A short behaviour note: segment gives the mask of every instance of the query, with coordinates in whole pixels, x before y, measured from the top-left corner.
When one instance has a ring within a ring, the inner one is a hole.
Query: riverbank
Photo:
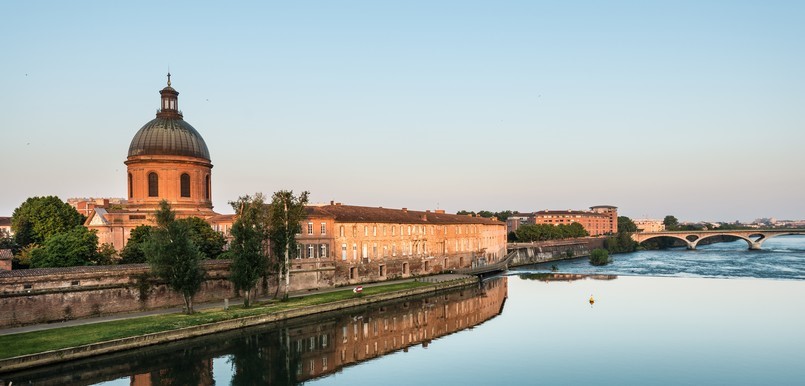
[[[391,300],[398,299],[477,284],[477,278],[466,277],[439,283],[419,282],[405,282],[366,288],[361,296],[354,294],[351,289],[309,295],[293,299],[287,302],[272,302],[247,309],[240,307],[223,310],[208,310],[192,315],[170,314],[79,326],[0,336],[0,373],[32,367],[50,364],[195,337],[209,334],[354,307]]]

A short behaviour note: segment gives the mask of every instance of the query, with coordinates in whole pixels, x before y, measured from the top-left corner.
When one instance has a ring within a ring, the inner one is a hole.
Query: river
[[[613,264],[597,268],[580,259],[519,268],[504,276],[487,279],[481,286],[425,298],[421,298],[223,334],[12,374],[6,379],[18,384],[132,385],[181,384],[204,385],[303,384],[326,385],[493,384],[710,385],[803,384],[805,372],[805,237],[791,236],[768,240],[761,251],[747,251],[744,241],[701,246],[695,251],[678,249],[615,255]]]

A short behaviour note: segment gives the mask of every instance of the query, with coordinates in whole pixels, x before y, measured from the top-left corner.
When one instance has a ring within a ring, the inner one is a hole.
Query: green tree
[[[147,261],[144,253],[142,249],[143,245],[147,242],[151,233],[152,227],[148,225],[140,225],[133,229],[125,246],[120,253],[121,257],[120,264],[129,264],[144,263]]]
[[[282,190],[274,193],[269,209],[269,225],[270,223],[269,235],[271,242],[272,252],[277,259],[281,256],[283,256],[282,262],[280,266],[280,280],[284,275],[285,283],[285,288],[284,297],[288,297],[289,285],[289,267],[290,255],[296,254],[296,247],[295,235],[301,232],[301,221],[306,217],[305,206],[307,204],[309,192],[305,191],[298,196],[294,196],[292,191]]]
[[[674,230],[678,228],[679,227],[679,223],[676,217],[672,215],[668,215],[664,218],[663,222],[667,230]]]
[[[268,255],[266,250],[269,243],[268,207],[261,193],[256,193],[254,197],[246,196],[241,197],[236,201],[230,202],[237,215],[237,219],[234,223],[231,230],[233,238],[230,247],[230,252],[232,259],[232,263],[230,267],[230,278],[236,290],[245,292],[244,301],[244,307],[250,307],[252,292],[261,276],[265,275],[268,269]]]
[[[590,264],[598,266],[605,265],[612,261],[607,250],[598,248],[592,251],[589,260]]]
[[[189,217],[176,221],[185,223],[188,225],[191,235],[191,239],[207,259],[217,259],[222,252],[223,254],[223,248],[226,243],[225,237],[219,232],[215,231],[207,221],[197,217]]]
[[[618,232],[637,232],[638,229],[636,225],[629,217],[625,216],[618,216],[617,220],[618,222],[617,229],[618,227]]]
[[[205,273],[199,264],[204,256],[193,242],[191,238],[191,231],[186,222],[175,221],[175,215],[167,201],[161,200],[159,210],[155,213],[157,226],[153,228],[147,242],[143,246],[143,251],[154,275],[167,282],[170,288],[182,295],[184,300],[186,313],[191,315],[194,311],[192,298],[198,291],[204,278]]]
[[[508,218],[514,214],[514,212],[510,210],[503,210],[505,211],[495,212],[494,216],[497,217],[498,220],[503,221],[505,222]]]
[[[66,232],[83,224],[85,218],[72,207],[55,196],[48,196],[44,197],[31,197],[14,210],[12,217],[12,229],[17,243],[21,248],[31,244],[43,244],[47,238],[53,235]]]
[[[31,268],[63,267],[97,265],[100,261],[101,256],[98,252],[98,239],[95,233],[82,226],[77,226],[65,232],[55,234],[47,238],[41,247],[35,248],[30,251],[30,264]]]

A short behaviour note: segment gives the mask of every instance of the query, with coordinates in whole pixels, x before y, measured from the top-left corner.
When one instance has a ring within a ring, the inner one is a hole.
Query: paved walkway
[[[7,335],[66,327],[137,318],[145,316],[169,314],[182,312],[183,307],[173,307],[140,312],[124,313],[98,317],[69,320],[69,321],[30,325],[19,327],[0,329],[0,335]],[[416,280],[424,282],[436,283],[470,277],[469,275],[455,274],[443,274],[417,278],[394,280],[360,285],[364,287],[372,287],[393,284],[411,282]],[[355,286],[344,286],[340,287],[332,287],[316,290],[308,290],[291,292],[289,297],[299,297],[314,294],[327,293],[345,290],[353,288]],[[224,308],[224,301],[210,302],[193,305],[195,310],[201,310],[219,308]],[[243,304],[241,299],[234,299],[229,301],[230,306]],[[272,298],[267,296],[256,299],[256,301],[266,301]]]

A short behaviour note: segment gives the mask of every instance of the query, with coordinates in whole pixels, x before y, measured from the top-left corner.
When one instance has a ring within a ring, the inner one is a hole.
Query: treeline
[[[473,211],[461,210],[456,213],[458,215],[472,215],[485,218],[491,218],[495,217],[500,221],[505,221],[511,216],[519,212],[507,210],[497,212],[493,212],[485,210],[482,210],[477,212]]]
[[[130,241],[121,251],[117,251],[111,244],[100,244],[96,233],[82,226],[86,218],[74,208],[55,196],[30,197],[13,211],[12,218],[12,229],[15,235],[0,234],[0,249],[11,249],[14,256],[13,269],[38,268],[144,263],[146,259],[142,247],[149,238],[154,227],[148,225],[140,226],[132,230]],[[204,259],[214,259],[222,256],[226,242],[224,236],[213,230],[205,220],[195,217],[176,220],[176,222],[187,228],[188,237],[201,252]]]
[[[561,224],[557,225],[543,224],[528,224],[520,225],[514,233],[514,241],[519,242],[529,242],[555,240],[590,236],[589,234],[580,223],[575,222],[570,224]]]

